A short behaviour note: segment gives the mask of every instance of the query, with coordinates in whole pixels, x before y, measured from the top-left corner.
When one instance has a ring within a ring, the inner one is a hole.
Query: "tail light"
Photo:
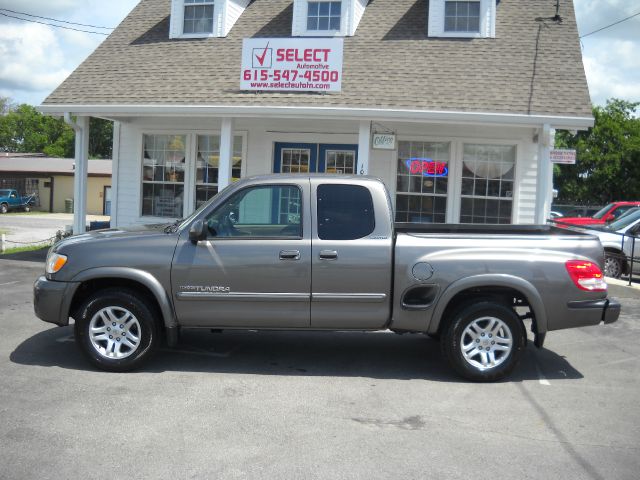
[[[568,260],[565,265],[570,276],[575,285],[582,290],[591,291],[607,291],[607,285],[602,272],[598,265],[592,262],[580,260]]]

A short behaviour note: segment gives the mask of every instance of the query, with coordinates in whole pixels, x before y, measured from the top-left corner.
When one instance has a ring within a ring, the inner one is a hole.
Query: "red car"
[[[562,224],[581,225],[601,225],[606,224],[618,218],[630,209],[636,207],[640,206],[640,201],[622,201],[620,202],[614,202],[604,207],[591,217],[560,217],[554,220],[561,226]]]

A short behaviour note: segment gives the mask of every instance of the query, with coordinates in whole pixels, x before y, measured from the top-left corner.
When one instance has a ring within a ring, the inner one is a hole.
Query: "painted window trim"
[[[326,37],[343,37],[350,36],[349,31],[349,22],[353,14],[353,0],[332,0],[341,2],[341,7],[340,30],[307,30],[307,24],[309,3],[315,1],[331,1],[329,0],[298,0],[302,6],[296,11],[294,5],[294,16],[293,23],[300,22],[304,27],[300,29],[298,33],[293,35],[299,37],[317,37],[321,38]],[[297,15],[302,18],[296,18]]]
[[[224,20],[227,0],[210,0],[214,7],[213,16],[213,31],[210,33],[194,33],[184,34],[184,17],[185,7],[191,5],[198,5],[196,4],[186,4],[184,0],[172,0],[172,5],[170,23],[170,38],[183,39],[208,38],[221,37],[220,32],[222,31],[221,24]],[[175,34],[173,33],[176,28],[176,22],[179,33]]]
[[[480,4],[480,32],[448,32],[444,31],[446,0],[429,0],[428,29],[428,37],[453,38],[495,38],[496,34],[496,19],[497,17],[496,0],[479,0]]]
[[[161,128],[157,129],[139,129],[137,133],[138,149],[138,178],[136,179],[139,190],[138,201],[136,208],[138,221],[145,223],[166,223],[173,217],[162,217],[142,215],[143,175],[144,135],[186,135],[185,162],[185,176],[184,181],[185,195],[183,199],[183,219],[195,211],[196,166],[197,148],[197,135],[221,135],[221,130],[173,129]],[[233,136],[242,136],[242,154],[241,177],[247,177],[247,164],[248,132],[244,130],[233,131]],[[188,185],[192,185],[193,189],[187,189]]]

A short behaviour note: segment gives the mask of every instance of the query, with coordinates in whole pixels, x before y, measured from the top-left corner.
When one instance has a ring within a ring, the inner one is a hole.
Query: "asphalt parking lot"
[[[472,384],[455,377],[440,356],[438,343],[423,336],[386,333],[188,332],[176,351],[163,350],[139,372],[118,374],[96,371],[85,362],[73,342],[71,326],[61,328],[41,322],[33,315],[31,284],[43,270],[42,261],[17,261],[0,257],[0,479],[114,478],[319,479],[386,478],[400,479],[497,478],[637,479],[640,468],[640,297],[638,291],[614,285],[610,290],[623,302],[623,315],[616,324],[550,333],[543,351],[529,345],[521,365],[509,381],[492,384]]]

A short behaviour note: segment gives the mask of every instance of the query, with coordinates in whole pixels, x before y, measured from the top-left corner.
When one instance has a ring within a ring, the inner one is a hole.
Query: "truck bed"
[[[493,224],[485,225],[454,224],[410,223],[395,223],[394,228],[396,233],[417,234],[468,234],[491,235],[537,235],[578,236],[583,234],[554,226],[548,225],[497,225]]]

